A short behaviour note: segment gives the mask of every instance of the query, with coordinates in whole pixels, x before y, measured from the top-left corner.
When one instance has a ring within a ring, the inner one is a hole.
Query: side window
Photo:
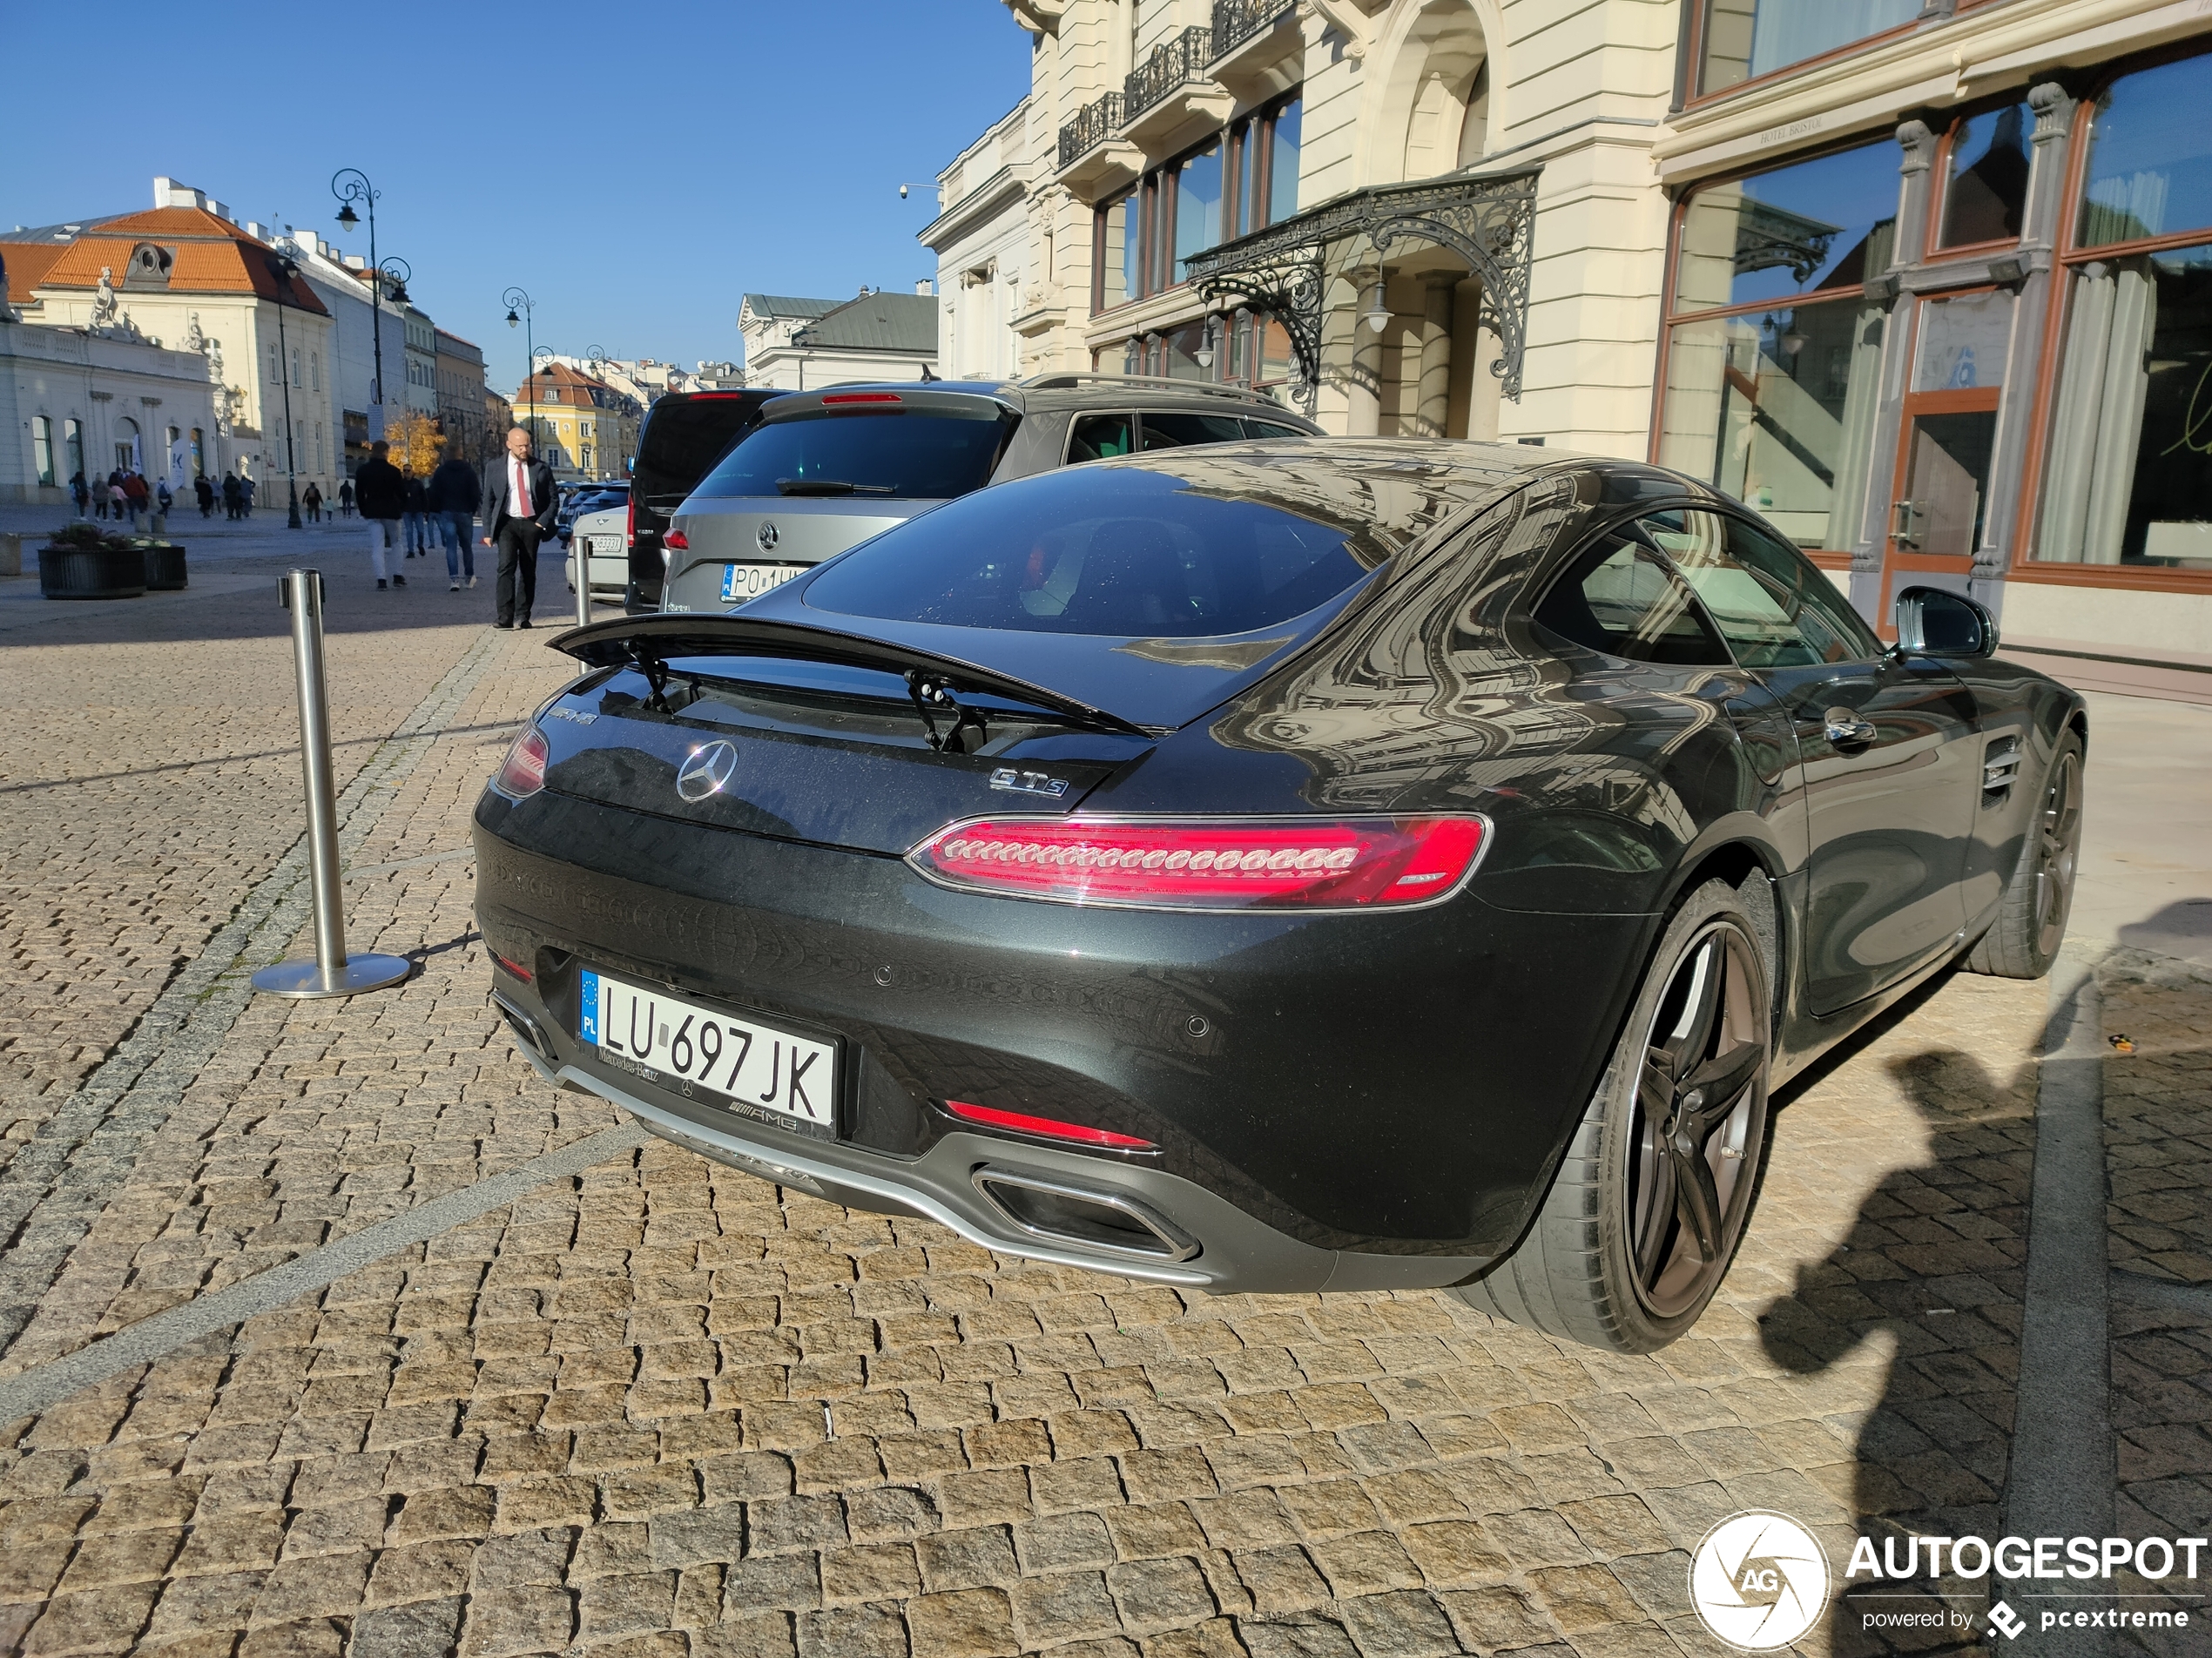
[[[1146,452],[1169,448],[1243,440],[1244,434],[1243,421],[1233,416],[1181,412],[1147,412],[1143,418],[1143,448]]]
[[[1878,653],[1877,646],[1823,572],[1801,556],[1733,519],[1706,512],[1682,509],[1649,515],[1640,526],[1696,591],[1742,666],[1762,669],[1844,662]]]
[[[1135,448],[1135,415],[1120,413],[1079,415],[1073,424],[1067,455],[1069,464],[1131,454]]]
[[[1246,419],[1244,423],[1249,436],[1255,439],[1305,438],[1311,435],[1300,429],[1256,420]]]
[[[1578,556],[1552,586],[1534,613],[1538,624],[1563,639],[1611,657],[1669,665],[1729,665],[1730,653],[1704,620],[1691,593],[1650,549],[1616,532],[1608,532]]]

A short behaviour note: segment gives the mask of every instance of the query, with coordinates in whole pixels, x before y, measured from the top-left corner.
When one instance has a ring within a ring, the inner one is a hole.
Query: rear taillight
[[[907,859],[924,876],[951,887],[1076,904],[1194,909],[1377,909],[1431,902],[1454,892],[1475,866],[1485,841],[1486,822],[1470,817],[1126,820],[1079,818],[981,819],[950,826],[914,849]]]
[[[634,494],[629,499],[627,505],[625,529],[625,550],[634,548],[636,538],[636,501]]]
[[[954,1100],[946,1100],[945,1109],[954,1116],[970,1122],[1025,1133],[1074,1143],[1116,1149],[1157,1150],[1153,1142],[1113,1131]]]
[[[543,790],[550,749],[543,733],[534,726],[526,730],[511,746],[496,777],[496,785],[504,792],[515,798],[525,798]]]
[[[885,392],[858,392],[824,394],[819,401],[824,405],[873,404],[899,404],[903,401],[900,394]]]
[[[686,551],[689,548],[688,537],[680,530],[671,529],[664,536],[663,544],[666,550]]]

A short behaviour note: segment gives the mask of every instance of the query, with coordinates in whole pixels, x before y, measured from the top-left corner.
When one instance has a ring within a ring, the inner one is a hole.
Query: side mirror
[[[1993,656],[1999,646],[1999,631],[1993,615],[1978,602],[1947,590],[1922,586],[1907,589],[1898,596],[1895,609],[1898,648],[1905,652],[1939,657],[1985,658]]]

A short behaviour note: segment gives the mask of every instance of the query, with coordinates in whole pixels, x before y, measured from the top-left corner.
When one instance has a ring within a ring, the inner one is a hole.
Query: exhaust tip
[[[1039,1240],[1154,1263],[1179,1263],[1198,1254],[1201,1244],[1142,1202],[1123,1194],[1069,1184],[1047,1176],[983,1167],[971,1176],[975,1190],[1019,1231]]]

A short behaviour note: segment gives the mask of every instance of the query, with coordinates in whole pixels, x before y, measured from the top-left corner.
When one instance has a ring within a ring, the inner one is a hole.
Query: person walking
[[[316,483],[310,482],[301,497],[301,503],[307,513],[308,522],[320,522],[321,519],[321,510],[323,498]]]
[[[354,504],[354,492],[350,480],[341,481],[339,492],[339,509],[341,516],[349,518],[352,515]]]
[[[220,489],[220,492],[226,511],[226,520],[234,521],[239,517],[242,495],[239,480],[235,474],[226,470]]]
[[[108,518],[122,500],[122,475],[119,469],[111,469],[103,482],[95,487],[97,516],[102,519]]]
[[[498,467],[483,505],[484,544],[496,549],[496,625],[498,629],[529,628],[536,582],[536,556],[541,541],[553,534],[559,502],[550,467],[533,457],[529,433],[516,426],[507,435],[505,456]]]
[[[432,532],[425,484],[422,480],[409,476],[407,488],[405,528],[408,557],[428,556]]]
[[[194,477],[194,494],[204,520],[210,518],[217,494],[205,474]]]
[[[145,534],[145,518],[150,509],[150,493],[145,479],[136,470],[125,474],[121,486],[134,535]]]
[[[469,588],[475,586],[474,518],[482,500],[482,489],[475,468],[455,453],[443,460],[429,478],[425,494],[437,525],[448,563],[450,590],[461,590],[464,570]]]
[[[158,485],[156,491],[158,510],[165,519],[173,504],[173,496],[167,482],[165,479]]]
[[[387,588],[386,555],[395,554],[389,584],[404,588],[406,579],[397,571],[401,523],[407,512],[407,484],[403,474],[387,459],[388,445],[381,439],[371,445],[370,458],[361,465],[354,481],[356,503],[368,529],[370,554],[378,589]]]
[[[75,505],[76,516],[80,519],[88,517],[91,492],[82,468],[73,474],[69,482],[69,488]]]
[[[249,520],[254,505],[258,483],[251,475],[242,476],[240,482],[241,500],[241,516]]]

